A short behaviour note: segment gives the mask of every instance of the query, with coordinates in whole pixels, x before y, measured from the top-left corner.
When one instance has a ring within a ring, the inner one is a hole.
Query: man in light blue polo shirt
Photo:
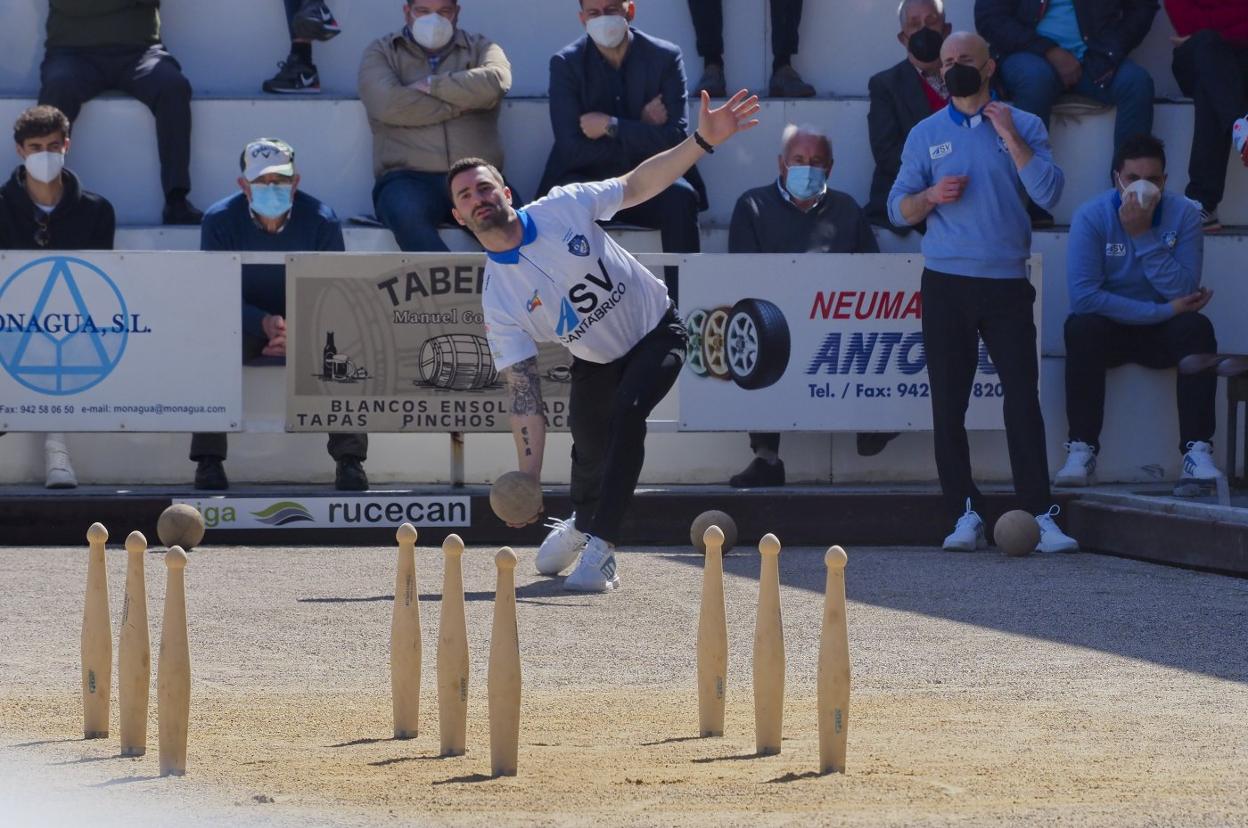
[[[1212,323],[1200,313],[1213,294],[1200,286],[1204,243],[1198,205],[1166,189],[1164,144],[1147,133],[1129,138],[1116,153],[1114,165],[1116,186],[1081,206],[1073,217],[1068,245],[1067,270],[1071,312],[1065,323],[1066,361],[1066,404],[1069,427],[1068,459],[1054,480],[1058,486],[1086,486],[1092,479],[1103,421],[1106,369],[1131,362],[1154,368],[1173,368],[1184,356],[1218,350]],[[1200,494],[1223,475],[1213,463],[1211,442],[1215,429],[1216,375],[1178,375],[1177,388],[1182,472],[1175,494]]]
[[[983,524],[975,508],[981,496],[972,476],[965,418],[978,362],[981,336],[1004,386],[1004,420],[1016,493],[1041,527],[1040,551],[1075,551],[1079,547],[1053,521],[1043,422],[1038,393],[1038,361],[1033,309],[1036,292],[1026,275],[1032,233],[1023,200],[1026,196],[1047,209],[1059,200],[1065,178],[1053,161],[1045,128],[1039,118],[992,99],[988,83],[996,69],[985,41],[975,33],[958,32],[945,39],[940,57],[951,104],[912,127],[903,149],[901,167],[888,198],[889,220],[898,225],[928,221],[922,245],[926,265],[922,275],[923,332],[931,395],[936,464],[946,507],[957,525],[944,542],[944,549],[969,551],[986,546]]]

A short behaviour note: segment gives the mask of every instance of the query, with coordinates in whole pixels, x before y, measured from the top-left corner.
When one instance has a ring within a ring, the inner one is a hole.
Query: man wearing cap
[[[240,158],[241,177],[237,178],[241,191],[213,205],[205,214],[201,232],[201,251],[341,252],[345,250],[340,222],[330,207],[298,189],[300,179],[294,167],[294,149],[279,139],[261,138],[247,144]],[[286,357],[285,292],[285,267],[280,264],[243,264],[242,271],[244,357]],[[369,487],[362,464],[367,454],[367,434],[338,433],[328,435],[328,451],[337,463],[335,486],[338,490],[361,491]],[[190,459],[197,463],[194,485],[196,489],[217,490],[229,488],[223,465],[227,450],[227,436],[223,433],[196,433],[191,440]]]

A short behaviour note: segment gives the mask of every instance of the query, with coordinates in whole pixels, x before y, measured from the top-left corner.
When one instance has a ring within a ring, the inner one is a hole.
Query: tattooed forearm
[[[532,357],[513,365],[506,370],[510,401],[510,414],[518,416],[539,415],[543,413],[542,399],[536,357]]]
[[[521,427],[521,438],[523,446],[523,451],[525,456],[532,456],[532,450],[530,434],[528,427]]]

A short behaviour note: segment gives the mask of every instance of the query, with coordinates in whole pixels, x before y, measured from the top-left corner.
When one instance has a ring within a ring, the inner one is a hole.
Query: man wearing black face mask
[[[920,121],[946,106],[949,97],[940,70],[940,47],[952,28],[945,17],[943,0],[902,0],[898,9],[901,29],[896,38],[907,50],[907,57],[896,65],[873,76],[869,82],[870,108],[868,118],[870,142],[876,165],[866,212],[872,224],[907,235],[912,227],[893,225],[888,219],[887,196],[900,168],[902,148],[910,129]],[[923,233],[926,225],[921,222],[917,227]]]
[[[950,105],[912,128],[902,152],[902,166],[888,199],[890,219],[896,224],[929,222],[922,244],[925,266],[922,276],[923,336],[930,384],[936,464],[947,511],[957,524],[942,545],[948,550],[971,551],[986,545],[983,523],[975,509],[981,496],[972,476],[965,417],[977,370],[981,336],[1004,390],[1004,420],[1015,489],[1024,507],[1037,517],[1040,552],[1074,552],[1079,545],[1059,529],[1053,518],[1043,422],[1038,393],[1039,371],[1033,309],[1036,293],[1028,278],[1031,235],[1024,197],[1049,209],[1060,197],[1065,177],[1053,161],[1046,130],[1037,117],[992,99],[988,82],[997,68],[983,39],[974,33],[960,32],[948,36],[940,51]]]

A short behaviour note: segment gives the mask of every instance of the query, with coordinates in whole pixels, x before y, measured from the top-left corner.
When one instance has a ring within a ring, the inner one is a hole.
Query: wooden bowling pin
[[[518,639],[514,574],[517,558],[510,548],[504,547],[496,554],[497,580],[487,679],[488,710],[491,748],[491,771],[493,776],[513,776],[517,774],[521,697],[521,668]]]
[[[166,554],[167,580],[158,665],[158,727],[160,776],[184,775],[186,771],[190,705],[191,674],[184,581],[184,574],[187,558],[181,547],[174,545]]]
[[[845,580],[844,575],[847,557],[842,547],[833,546],[826,553],[827,576],[818,665],[817,696],[820,763],[820,773],[845,772],[850,693],[850,666],[846,616]]]
[[[112,639],[105,557],[105,546],[108,536],[106,528],[98,522],[92,524],[87,531],[89,547],[85,601],[80,643],[83,705],[84,709],[84,739],[108,738],[109,733],[109,715],[112,657]]]
[[[150,689],[151,658],[145,585],[144,558],[148,543],[142,533],[134,530],[126,539],[127,562],[125,594],[119,639],[119,665],[118,686],[121,756],[143,756],[146,751],[147,719]]]
[[[756,750],[759,755],[773,755],[781,752],[785,674],[785,656],[780,593],[778,557],[781,545],[776,536],[769,533],[762,538],[759,545],[761,564],[753,656],[753,681],[756,731]]]
[[[403,523],[395,534],[399,545],[392,617],[391,640],[391,669],[394,739],[415,738],[418,734],[422,644],[418,585],[416,580],[414,547],[417,539],[417,530],[409,523]]]
[[[437,646],[437,686],[439,713],[440,753],[444,756],[460,756],[466,752],[466,738],[469,662],[462,570],[463,541],[457,534],[451,534],[443,541],[444,567],[440,622]]]
[[[699,721],[699,732],[702,737],[723,736],[724,732],[728,644],[723,579],[722,549],[724,534],[718,526],[711,525],[704,533],[705,548],[703,581],[697,638],[697,666]]]

